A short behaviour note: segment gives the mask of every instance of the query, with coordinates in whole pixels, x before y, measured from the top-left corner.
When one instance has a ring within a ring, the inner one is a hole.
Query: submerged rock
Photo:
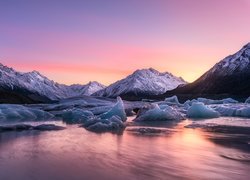
[[[17,124],[13,125],[10,125],[0,126],[0,132],[13,131],[22,131],[33,130],[46,131],[57,130],[61,130],[65,129],[65,127],[59,126],[52,124],[44,124],[36,126],[34,126],[26,124]]]
[[[154,128],[146,128],[142,127],[144,128],[134,128],[128,129],[125,131],[136,132],[134,133],[145,134],[158,134],[166,132],[166,130]]]
[[[52,124],[41,124],[43,125],[34,126],[33,129],[36,130],[45,131],[60,130],[64,130],[65,128],[66,127],[59,126]]]
[[[25,124],[18,124],[16,125],[10,125],[0,126],[0,132],[9,131],[19,131],[28,130],[32,130],[33,128],[33,126]]]
[[[238,126],[224,125],[220,125],[215,123],[211,123],[201,124],[193,123],[186,126],[184,127],[187,128],[197,129],[196,128],[202,129],[208,132],[224,133],[233,134],[245,134],[250,135],[250,127]]]

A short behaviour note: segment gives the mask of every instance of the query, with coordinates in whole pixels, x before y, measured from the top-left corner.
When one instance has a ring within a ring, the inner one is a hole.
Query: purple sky
[[[245,44],[250,41],[250,0],[120,0],[39,0],[1,0],[0,5],[0,62],[21,71],[37,70],[46,75],[50,78],[59,82],[68,84],[75,83],[85,83],[91,80],[96,80],[105,84],[109,84],[127,75],[136,69],[152,67],[161,71],[168,71],[189,81],[193,81],[217,62],[226,56],[238,50]]]

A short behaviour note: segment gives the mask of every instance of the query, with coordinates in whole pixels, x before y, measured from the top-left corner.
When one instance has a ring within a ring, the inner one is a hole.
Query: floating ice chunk
[[[115,115],[120,117],[122,121],[126,121],[127,117],[125,111],[123,102],[121,98],[119,97],[117,97],[117,102],[108,112],[104,113],[99,116],[102,119],[108,119],[114,116],[115,116]]]
[[[223,102],[223,104],[228,104],[233,103],[231,104],[236,103],[240,103],[238,101],[231,98],[227,98],[222,100]]]
[[[82,123],[89,119],[90,118],[94,116],[95,115],[91,112],[90,111],[77,108],[73,108],[75,109],[64,110],[62,116],[63,120],[67,122],[68,123]]]
[[[200,102],[201,102],[207,105],[214,104],[226,104],[233,103],[237,103],[239,102],[231,98],[228,98],[220,100],[215,100],[203,98],[198,98],[197,101]]]
[[[246,103],[250,103],[250,97],[248,97],[245,102]]]
[[[134,121],[156,121],[173,120],[178,120],[183,119],[183,118],[182,114],[172,107],[166,105],[159,107],[159,105],[157,104],[153,104],[151,109],[144,111],[139,114]]]
[[[233,107],[231,107],[223,105],[218,105],[220,106],[216,106],[214,109],[222,115],[220,116],[236,116],[236,114],[237,108]]]
[[[250,107],[243,107],[241,108],[236,110],[236,116],[243,117],[250,117]]]
[[[204,103],[198,102],[197,103],[193,103],[191,107],[188,109],[187,113],[187,117],[194,118],[216,118],[220,116],[220,114],[216,111],[204,105]]]
[[[222,116],[239,117],[250,117],[250,107],[248,106],[243,105],[245,104],[239,104],[235,105],[221,105],[214,107],[215,110],[219,112]]]
[[[113,106],[109,106],[111,105],[107,106],[101,106],[90,108],[89,111],[90,111],[95,115],[99,115],[109,111]]]
[[[102,119],[95,117],[97,118],[90,119],[83,124],[82,127],[86,128],[87,130],[99,133],[104,132],[120,132],[125,129],[125,125],[124,123],[119,116],[113,116],[109,119]]]
[[[0,114],[1,120],[16,120],[20,121],[24,120],[28,121],[29,120],[46,120],[50,119],[54,117],[52,114],[45,111],[33,108],[29,108],[21,105],[2,104],[0,106]]]
[[[181,105],[179,101],[177,96],[176,95],[171,97],[165,98],[164,102],[165,101],[167,104],[172,105]]]
[[[187,100],[183,105],[184,108],[187,109],[192,105],[190,100]]]

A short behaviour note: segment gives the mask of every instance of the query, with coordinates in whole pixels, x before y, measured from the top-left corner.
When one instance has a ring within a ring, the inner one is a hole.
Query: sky
[[[25,72],[35,70],[58,82],[68,84],[79,83],[83,84],[95,80],[107,85],[128,75],[137,69],[147,68],[151,67],[163,72],[167,71],[182,77],[191,83],[216,63],[225,57],[238,51],[242,46],[250,41],[250,0],[125,0],[0,0],[0,62],[17,70]]]

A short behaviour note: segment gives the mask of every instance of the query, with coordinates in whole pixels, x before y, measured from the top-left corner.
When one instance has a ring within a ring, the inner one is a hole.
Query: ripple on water
[[[220,154],[221,157],[232,160],[244,162],[250,163],[250,154],[242,153],[232,153],[228,154]]]

